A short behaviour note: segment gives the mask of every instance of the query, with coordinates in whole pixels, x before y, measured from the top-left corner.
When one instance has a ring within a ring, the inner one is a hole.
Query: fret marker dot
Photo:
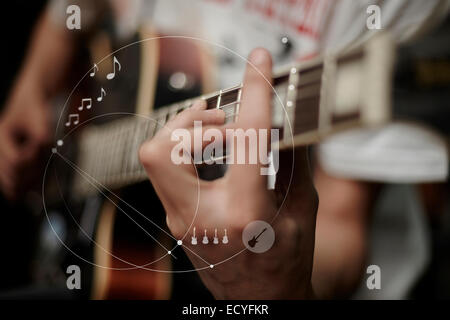
[[[289,86],[289,90],[294,90],[295,88],[296,87],[292,84],[290,85]]]
[[[58,140],[57,142],[57,146],[63,146],[63,141],[62,140]]]
[[[180,247],[182,244],[182,240],[178,240],[177,243]]]
[[[168,251],[168,255],[171,255],[171,251]]]
[[[292,68],[291,71],[292,74],[294,74],[298,71],[297,70],[296,68]]]
[[[292,107],[293,106],[293,102],[292,101],[288,101],[287,103],[287,107]]]

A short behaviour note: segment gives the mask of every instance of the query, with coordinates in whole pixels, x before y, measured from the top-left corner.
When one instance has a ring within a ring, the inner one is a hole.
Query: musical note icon
[[[106,96],[106,92],[102,87],[101,89],[101,93],[100,97],[97,98],[97,101],[100,102],[102,101],[104,96]]]
[[[78,108],[79,111],[82,111],[84,108],[89,109],[92,107],[92,99],[90,98],[84,98],[83,100],[82,98],[81,104]]]
[[[97,65],[94,63],[93,70],[90,74],[90,77],[94,77],[96,73],[99,69]]]
[[[115,56],[114,55],[113,64],[113,72],[108,74],[106,75],[108,76],[106,76],[108,80],[110,80],[114,79],[114,78],[116,74],[116,63],[118,66],[118,71],[122,70],[121,69],[121,65]]]
[[[75,125],[77,125],[79,122],[79,115],[77,114],[70,114],[68,118],[68,120],[65,124],[66,127],[69,127],[72,123]],[[73,119],[73,122],[72,121]]]

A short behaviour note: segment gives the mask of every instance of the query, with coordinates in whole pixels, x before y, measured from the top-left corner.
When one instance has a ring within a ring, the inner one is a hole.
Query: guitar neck
[[[361,48],[337,55],[332,54],[309,61],[275,72],[273,80],[274,89],[272,127],[280,129],[280,139],[276,147],[283,149],[316,143],[324,137],[339,131],[360,126],[376,126],[390,120],[390,107],[394,50],[391,42],[387,36],[381,35],[374,38]],[[110,188],[117,188],[145,180],[146,174],[138,159],[138,149],[145,140],[150,139],[169,121],[183,110],[190,107],[196,99],[205,99],[208,109],[218,108],[225,112],[227,122],[235,121],[239,114],[242,85],[234,87],[157,109],[148,117],[128,117],[100,126],[93,126],[84,130],[80,140],[80,152],[77,164],[80,168],[104,186]],[[74,192],[84,196],[94,189],[79,174],[74,181]]]

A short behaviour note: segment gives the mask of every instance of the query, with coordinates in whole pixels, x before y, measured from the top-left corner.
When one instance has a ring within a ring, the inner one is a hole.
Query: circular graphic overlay
[[[112,57],[114,67],[118,61],[115,55],[133,46],[159,39],[177,39],[194,41],[205,44],[235,55],[253,68],[270,84],[270,80],[265,78],[261,72],[244,57],[224,46],[201,38],[177,36],[164,36],[144,39],[130,43],[114,51],[95,63],[93,67],[85,73],[70,93],[65,102],[58,120],[55,135],[55,143],[45,169],[42,185],[42,198],[44,211],[51,229],[59,241],[67,250],[86,263],[105,269],[118,270],[124,270],[141,269],[151,271],[170,273],[182,273],[193,272],[213,268],[230,260],[246,250],[244,249],[239,250],[222,261],[207,261],[188,246],[185,246],[185,239],[195,226],[198,206],[200,202],[200,188],[197,194],[197,206],[192,220],[183,237],[177,238],[164,229],[165,225],[160,226],[112,191],[92,174],[80,167],[68,157],[62,148],[59,152],[60,147],[70,145],[70,140],[64,140],[80,128],[88,125],[100,118],[123,116],[143,118],[158,123],[158,118],[154,119],[153,114],[147,115],[136,114],[119,110],[112,110],[108,112],[95,113],[82,119],[80,114],[83,110],[83,100],[89,100],[95,104],[102,102],[103,93],[97,98],[93,96],[81,99],[81,105],[78,109],[79,113],[70,115],[69,102],[79,97],[73,95],[83,81],[90,81],[94,68],[101,68],[103,63],[108,62]],[[56,159],[69,169],[95,189],[115,206],[118,211],[125,216],[138,227],[150,238],[155,242],[155,247],[159,246],[165,249],[162,256],[149,258],[149,262],[142,264],[137,264],[115,255],[111,250],[103,247],[85,231],[71,212],[65,198],[65,193],[59,188],[59,176],[57,172],[61,166],[49,166]],[[108,265],[100,265],[81,256],[70,248],[70,245],[65,243],[65,236],[57,234],[58,228],[49,217],[47,210],[52,208],[46,208],[46,191],[47,172],[50,168],[54,171],[56,183],[62,203],[67,210],[69,220],[87,239],[94,246],[110,257],[123,262],[126,266],[114,268]],[[267,251],[272,247],[275,237],[273,229],[268,222],[260,221],[255,221],[247,225],[242,236],[246,248],[253,252],[260,253]],[[183,247],[205,263],[204,267],[183,270],[160,269],[151,265],[161,260],[168,258],[176,258],[179,247]],[[164,245],[146,229],[147,222],[162,232],[171,241],[171,245]],[[293,165],[290,174],[289,185],[284,196],[283,201],[271,221],[272,223],[276,219],[282,208],[293,179]],[[185,80],[177,74],[171,84],[174,88],[182,86]],[[277,99],[277,103],[282,107],[286,117],[287,113],[284,103],[272,85],[273,92]],[[58,130],[63,124],[67,127],[71,126],[71,116],[77,116],[70,130]],[[120,81],[120,74],[125,74],[129,68],[124,62],[117,77]],[[139,219],[146,224],[142,226],[134,217]],[[197,187],[200,187],[200,179],[197,175]],[[105,79],[114,81],[108,74]],[[84,109],[90,109],[91,105],[86,105]],[[164,124],[162,129],[169,130]],[[289,122],[289,131],[293,132]],[[294,154],[292,154],[292,163],[294,163]],[[100,86],[103,91],[107,90]],[[120,209],[117,203],[121,204]]]
[[[273,229],[270,224],[264,221],[256,220],[248,224],[243,231],[242,236],[242,240],[246,248],[251,251],[255,253],[263,253],[269,250],[273,246],[275,239],[275,233]]]

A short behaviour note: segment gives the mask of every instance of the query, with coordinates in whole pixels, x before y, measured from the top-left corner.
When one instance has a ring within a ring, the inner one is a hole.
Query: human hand
[[[175,144],[171,139],[171,131],[180,128],[192,129],[194,120],[202,120],[204,128],[214,128],[225,133],[225,128],[260,129],[271,130],[271,87],[265,79],[271,79],[271,57],[264,49],[256,49],[250,56],[251,64],[246,68],[239,118],[235,124],[223,126],[225,114],[220,110],[206,110],[205,103],[198,102],[191,108],[182,112],[166,125],[169,130],[160,130],[156,136],[141,147],[140,158],[157,193],[165,207],[168,227],[176,239],[181,239],[190,229],[197,208],[194,224],[202,235],[201,230],[227,229],[230,242],[226,245],[192,245],[185,241],[182,245],[196,268],[206,268],[199,273],[205,284],[217,299],[258,299],[313,298],[311,276],[313,259],[315,223],[318,201],[309,170],[306,149],[299,149],[281,154],[276,190],[267,190],[267,178],[260,174],[261,164],[230,164],[224,177],[213,181],[199,180],[192,164],[174,164],[171,160],[171,152]],[[266,253],[258,254],[245,250],[240,254],[234,255],[245,248],[241,239],[243,230],[250,221],[261,220],[271,222],[279,210],[279,214],[272,224],[276,236],[274,246]],[[287,192],[287,198],[283,202],[283,194]],[[228,262],[218,263],[232,257]],[[250,148],[246,142],[246,151]],[[208,268],[211,263],[214,268]]]
[[[0,188],[4,195],[10,200],[16,199],[24,188],[35,178],[36,172],[34,164],[43,148],[48,143],[50,135],[50,110],[44,99],[43,95],[34,85],[23,82],[19,82],[14,89],[0,117]]]

